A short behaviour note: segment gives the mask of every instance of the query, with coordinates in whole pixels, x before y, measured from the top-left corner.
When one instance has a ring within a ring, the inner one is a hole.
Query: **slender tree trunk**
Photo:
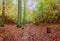
[[[42,20],[43,18],[43,12],[44,14],[43,7],[43,0],[41,0],[41,6],[42,16]]]
[[[18,0],[18,18],[17,23],[17,27],[21,27],[21,20],[22,8],[22,0]]]
[[[26,22],[26,0],[24,0],[24,14],[23,18],[24,16],[23,20],[23,24],[27,23]]]
[[[4,7],[5,1],[4,0],[3,1],[2,6],[3,4],[2,9],[2,21],[1,26],[4,26],[4,15],[5,5]]]

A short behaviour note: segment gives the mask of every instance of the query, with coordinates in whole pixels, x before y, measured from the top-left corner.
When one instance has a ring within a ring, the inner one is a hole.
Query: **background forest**
[[[60,0],[37,0],[39,1],[35,0],[31,0],[31,2],[29,6],[28,0],[26,0],[26,4],[24,4],[24,0],[22,0],[22,13],[21,18],[22,16],[21,21],[22,23],[23,21],[24,17],[23,19],[24,15],[24,5],[26,5],[25,11],[26,15],[25,18],[26,16],[25,20],[26,18],[26,22],[39,23],[45,23],[43,22],[47,23],[51,23],[60,22]],[[17,5],[18,1],[16,0],[5,0],[5,11],[4,9],[5,13],[5,18],[7,18],[7,19],[12,21],[16,23],[17,23],[18,10],[17,6],[18,8],[18,3]],[[1,22],[2,10],[2,0],[0,0],[0,20]],[[14,2],[15,1],[17,2]]]

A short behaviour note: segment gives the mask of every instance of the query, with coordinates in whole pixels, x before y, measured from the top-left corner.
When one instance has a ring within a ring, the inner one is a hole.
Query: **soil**
[[[17,28],[16,25],[17,24],[4,24],[4,27],[0,27],[0,41],[60,41],[60,23],[48,24],[42,24],[36,25],[31,23],[29,24],[22,25],[22,27],[21,28]],[[51,30],[50,33],[47,33],[47,27],[50,27]]]

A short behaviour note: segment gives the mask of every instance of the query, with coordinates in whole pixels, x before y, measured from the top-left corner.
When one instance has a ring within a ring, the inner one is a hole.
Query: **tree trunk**
[[[24,14],[23,18],[24,16],[23,20],[23,24],[27,23],[26,22],[26,0],[24,0]]]
[[[4,26],[4,15],[5,11],[4,13],[5,8],[4,3],[5,5],[5,1],[3,0],[2,6],[3,4],[2,9],[2,21],[1,26]]]
[[[18,0],[18,18],[17,23],[17,27],[21,27],[21,20],[22,8],[22,0]]]

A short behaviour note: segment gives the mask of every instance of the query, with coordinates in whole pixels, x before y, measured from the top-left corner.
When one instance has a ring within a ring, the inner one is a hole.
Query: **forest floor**
[[[5,24],[5,26],[4,27],[0,27],[0,41],[60,41],[60,23],[48,24],[42,24],[36,25],[31,23],[29,24],[22,25],[22,27],[21,28],[17,28],[15,24]],[[51,29],[51,33],[47,33],[47,29],[45,29],[49,26]]]

